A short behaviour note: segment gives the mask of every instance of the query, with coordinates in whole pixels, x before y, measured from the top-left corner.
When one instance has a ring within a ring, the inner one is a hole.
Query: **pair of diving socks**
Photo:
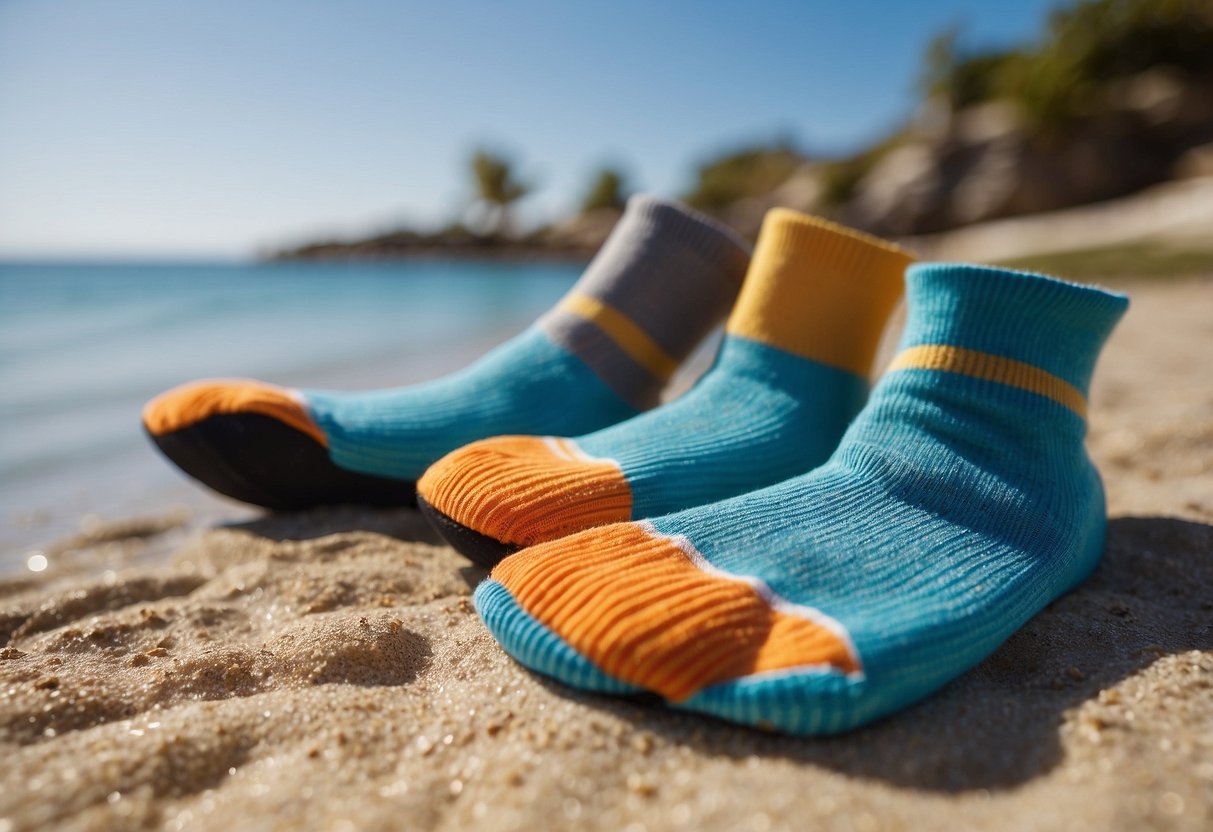
[[[458,375],[413,388],[356,395],[285,390],[254,382],[196,384],[170,392],[147,406],[144,424],[159,446],[185,470],[230,496],[281,509],[335,502],[405,503],[414,496],[455,547],[494,569],[474,595],[481,616],[505,649],[529,667],[579,687],[612,693],[654,692],[675,706],[795,734],[848,730],[915,701],[981,660],[1044,605],[1085,578],[1099,558],[1106,519],[1100,481],[1083,449],[1086,395],[1098,350],[1127,305],[1123,297],[1029,273],[947,264],[913,266],[906,276],[908,320],[898,355],[869,397],[867,375],[911,257],[890,244],[791,211],[771,211],[750,261],[745,244],[714,222],[670,203],[637,198],[570,295],[529,330]],[[717,362],[690,392],[651,410],[666,378],[732,305]]]

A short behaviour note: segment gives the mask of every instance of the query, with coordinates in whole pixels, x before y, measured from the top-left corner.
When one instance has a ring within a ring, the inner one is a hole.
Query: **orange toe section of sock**
[[[418,493],[430,506],[460,524],[503,543],[525,546],[552,540],[590,527],[631,519],[632,494],[620,467],[614,461],[588,457],[572,440],[552,437],[505,436],[474,442],[447,455],[430,467],[418,482]]]
[[[143,410],[143,422],[149,432],[158,436],[186,428],[212,416],[248,413],[254,413],[274,418],[304,433],[327,447],[327,438],[309,415],[303,403],[296,394],[289,390],[260,382],[243,380],[205,380],[186,384],[165,392],[149,402]]]
[[[862,668],[843,625],[818,610],[781,600],[762,581],[715,570],[687,541],[660,535],[644,523],[622,523],[595,529],[521,551],[501,561],[491,572],[525,610],[607,674],[679,702],[708,686],[759,673],[808,670],[854,674]]]

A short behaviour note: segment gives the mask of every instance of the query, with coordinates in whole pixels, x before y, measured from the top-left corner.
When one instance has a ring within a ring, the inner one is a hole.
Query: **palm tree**
[[[490,228],[494,234],[505,234],[509,228],[509,211],[512,204],[531,192],[531,186],[515,179],[512,161],[504,156],[482,149],[474,153],[471,162],[477,193],[477,200],[484,205],[491,216]]]
[[[596,175],[582,202],[581,213],[586,214],[602,209],[622,209],[626,198],[624,191],[624,178],[622,173],[615,169],[607,167],[600,170]]]

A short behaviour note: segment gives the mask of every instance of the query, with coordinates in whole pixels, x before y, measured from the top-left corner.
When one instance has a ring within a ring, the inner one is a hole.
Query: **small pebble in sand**
[[[656,793],[657,789],[653,783],[641,775],[636,773],[628,774],[626,781],[628,789],[634,793],[643,796],[651,796]]]

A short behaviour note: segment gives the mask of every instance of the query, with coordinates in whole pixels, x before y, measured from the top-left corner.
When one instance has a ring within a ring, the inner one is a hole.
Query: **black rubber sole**
[[[457,551],[475,563],[486,568],[491,568],[507,556],[517,551],[521,547],[504,543],[461,524],[434,508],[419,495],[415,498],[420,511],[444,540]]]
[[[255,413],[214,415],[179,430],[160,435],[147,432],[158,449],[181,470],[216,491],[234,499],[275,510],[300,510],[323,505],[358,504],[384,507],[416,505],[415,483],[352,472],[335,466],[325,448],[313,438],[272,417]]]

